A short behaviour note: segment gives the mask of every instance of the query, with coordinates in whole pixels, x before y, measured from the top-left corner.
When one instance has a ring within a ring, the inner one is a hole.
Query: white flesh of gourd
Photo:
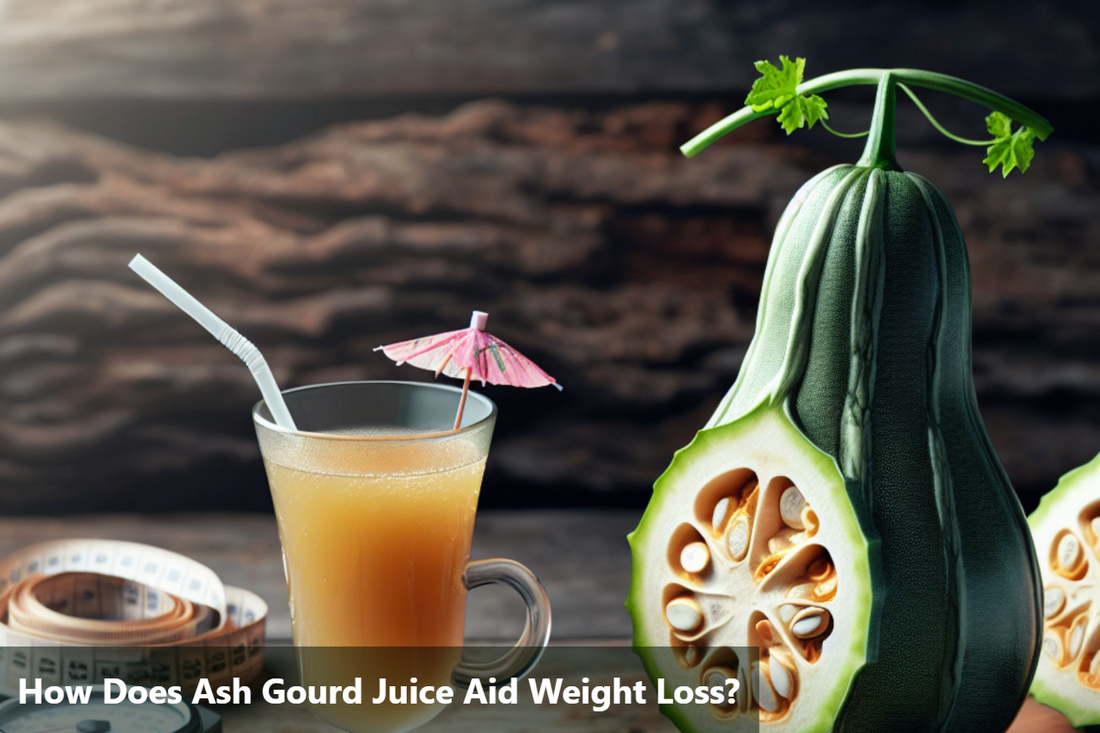
[[[727,731],[730,718],[749,706],[761,711],[760,731],[827,732],[848,690],[852,676],[865,661],[871,598],[867,548],[834,461],[803,439],[779,409],[763,409],[734,424],[715,429],[726,433],[682,452],[665,476],[634,539],[637,566],[630,599],[635,611],[637,644],[656,647],[688,643],[702,649],[701,660],[691,665],[685,653],[678,665],[661,666],[666,687],[704,685],[708,671],[718,666],[731,670],[742,683],[737,708],[688,704],[679,711],[696,731]],[[688,575],[672,561],[688,553],[669,553],[676,532],[685,522],[695,527],[709,549],[709,570],[704,576]],[[746,476],[748,470],[759,483],[755,513],[748,517],[735,486],[729,496],[714,494],[712,506],[701,506],[696,498],[732,475]],[[673,626],[669,607],[682,605],[684,597],[697,599],[703,615],[700,627],[684,631],[693,618]],[[826,557],[829,574],[816,581],[805,577],[812,560]],[[757,668],[750,658],[731,659],[737,651],[762,644]],[[817,643],[820,657],[806,659],[804,647]],[[755,572],[776,555],[780,560],[764,575]],[[816,526],[805,532],[807,516]],[[637,607],[645,603],[640,625]],[[691,460],[679,463],[690,450]]]

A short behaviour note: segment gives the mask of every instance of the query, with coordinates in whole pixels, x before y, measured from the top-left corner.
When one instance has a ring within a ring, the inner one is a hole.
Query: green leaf
[[[797,94],[796,89],[804,77],[805,58],[797,58],[792,62],[788,56],[779,56],[781,67],[777,67],[768,61],[757,61],[755,66],[762,76],[755,81],[745,101],[755,112],[778,110],[778,121],[788,134],[808,124],[811,129],[817,121],[829,118],[826,111],[827,103],[816,94],[808,97]]]
[[[996,139],[1006,138],[1012,135],[1011,126],[1012,119],[1000,112],[993,112],[986,118],[987,130]]]
[[[780,56],[781,70],[766,60],[755,62],[755,68],[763,75],[755,81],[744,103],[751,106],[756,113],[772,109],[779,109],[796,96],[795,88],[802,81],[805,63],[805,58],[797,58],[793,63],[788,56]]]
[[[827,104],[823,99],[816,95],[806,97],[800,95],[785,104],[777,119],[788,134],[806,124],[812,129],[813,125],[821,119],[828,119],[828,115],[826,110]]]
[[[1033,142],[1036,135],[1024,125],[1012,133],[1012,120],[1001,112],[994,112],[986,118],[987,130],[996,139],[987,149],[987,155],[983,162],[988,166],[990,173],[1001,165],[1004,178],[1014,169],[1018,168],[1021,172],[1025,172],[1034,156]]]

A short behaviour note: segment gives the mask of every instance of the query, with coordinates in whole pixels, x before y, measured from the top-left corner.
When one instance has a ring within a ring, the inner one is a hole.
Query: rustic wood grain
[[[767,3],[722,3],[711,0],[602,0],[598,2],[527,0],[422,0],[411,4],[380,0],[159,0],[50,0],[6,0],[0,15],[0,99],[62,99],[98,97],[217,98],[295,98],[327,96],[585,92],[648,93],[665,91],[742,90],[753,80],[752,61],[785,53],[809,57],[816,73],[866,65],[927,67],[931,48],[945,71],[996,86],[1004,93],[1085,98],[1100,89],[1100,61],[1094,51],[1098,17],[1084,4],[1024,5],[1007,14],[994,0],[936,5],[929,10],[902,4],[883,4],[870,11],[857,2],[810,3],[803,0],[780,0]]]
[[[422,371],[394,365],[371,350],[378,344],[462,326],[475,307],[492,312],[492,330],[530,356],[566,385],[565,393],[488,388],[502,410],[482,501],[489,505],[567,504],[597,500],[640,505],[674,451],[688,442],[732,382],[753,329],[760,281],[775,220],[798,185],[837,159],[779,137],[763,122],[689,162],[676,152],[675,145],[721,113],[706,105],[658,103],[594,112],[479,102],[442,117],[413,116],[343,125],[277,148],[229,152],[207,160],[147,152],[44,122],[0,124],[0,510],[33,512],[263,507],[269,501],[248,414],[257,392],[248,373],[231,355],[124,266],[141,251],[261,347],[283,386],[356,378],[429,379]],[[1100,354],[1093,337],[1100,322],[1100,269],[1096,150],[1043,146],[1027,174],[1002,180],[985,172],[976,152],[901,151],[902,163],[936,181],[951,200],[969,242],[974,280],[975,368],[979,399],[993,440],[1026,505],[1100,448]]]

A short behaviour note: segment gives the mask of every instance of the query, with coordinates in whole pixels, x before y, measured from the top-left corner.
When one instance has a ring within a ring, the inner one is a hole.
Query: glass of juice
[[[289,390],[282,393],[299,429],[287,430],[276,425],[263,401],[254,408],[253,416],[275,506],[287,580],[294,639],[302,685],[328,688],[361,679],[361,699],[357,704],[311,700],[310,709],[324,721],[354,733],[397,733],[426,723],[446,705],[440,702],[373,703],[382,684],[422,688],[465,685],[472,677],[506,679],[524,674],[535,664],[549,638],[550,610],[544,590],[530,570],[510,560],[469,561],[476,506],[496,416],[496,406],[483,395],[470,392],[460,429],[452,430],[461,391],[446,385],[394,381],[367,381],[324,384]],[[527,627],[518,644],[497,661],[476,665],[461,662],[467,589],[497,582],[516,588],[527,606]]]

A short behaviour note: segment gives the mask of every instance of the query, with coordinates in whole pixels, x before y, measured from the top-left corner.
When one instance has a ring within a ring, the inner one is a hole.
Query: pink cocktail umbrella
[[[561,386],[533,362],[501,340],[484,331],[488,314],[481,311],[474,311],[468,328],[377,347],[375,351],[380,350],[399,365],[406,363],[447,376],[465,379],[454,428],[459,429],[471,379],[478,379],[483,386],[487,383],[532,388],[552,385],[561,391]]]

